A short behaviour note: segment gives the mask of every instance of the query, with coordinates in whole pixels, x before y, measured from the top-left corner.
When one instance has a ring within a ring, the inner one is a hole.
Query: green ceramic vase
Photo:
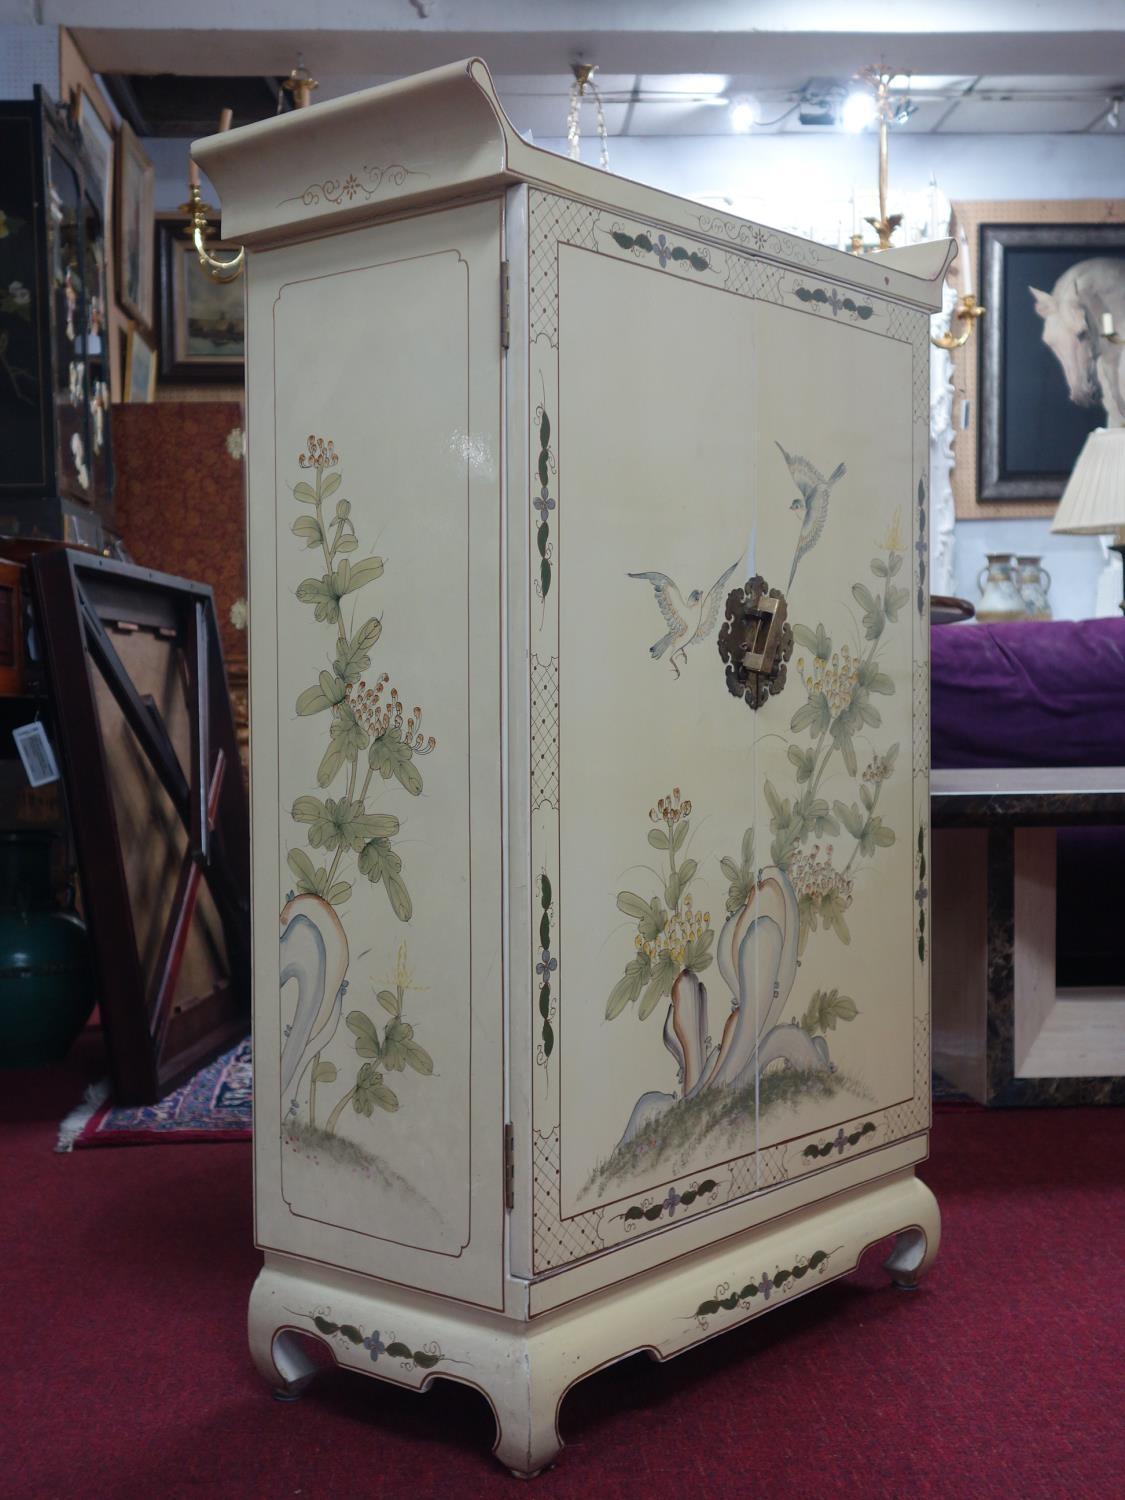
[[[50,875],[51,833],[0,833],[0,1067],[33,1067],[63,1058],[90,1015],[95,1000],[90,946],[85,926],[75,913],[57,909],[53,900]]]

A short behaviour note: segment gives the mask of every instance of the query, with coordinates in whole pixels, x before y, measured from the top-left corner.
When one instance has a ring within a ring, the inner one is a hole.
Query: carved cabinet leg
[[[936,1201],[925,1185],[917,1181],[916,1190],[922,1211],[918,1224],[902,1230],[896,1234],[893,1249],[883,1265],[895,1286],[902,1290],[916,1290],[920,1279],[935,1258],[940,1244],[940,1216]]]
[[[532,1367],[532,1362],[525,1356],[513,1358],[502,1376],[494,1379],[489,1392],[496,1418],[498,1435],[494,1455],[516,1478],[532,1478],[556,1461],[564,1445],[558,1431],[557,1418],[563,1392]]]

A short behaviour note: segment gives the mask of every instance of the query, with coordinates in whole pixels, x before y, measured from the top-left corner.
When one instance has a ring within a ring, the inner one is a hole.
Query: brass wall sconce
[[[932,336],[931,341],[935,346],[950,351],[963,347],[971,336],[977,320],[983,316],[986,310],[982,305],[978,304],[973,293],[965,293],[960,297],[951,317],[950,329],[938,336]],[[954,321],[965,323],[964,330],[956,335],[953,331]]]
[[[199,184],[199,169],[194,160],[189,160],[189,185],[188,200],[178,208],[188,220],[188,227],[185,231],[192,239],[202,270],[213,281],[220,284],[232,282],[243,272],[245,260],[245,250],[241,247],[231,259],[224,260],[213,256],[206,247],[206,240],[216,233],[210,221],[217,211],[202,200]],[[232,117],[231,109],[225,109],[221,112],[219,130],[223,132],[230,128]]]

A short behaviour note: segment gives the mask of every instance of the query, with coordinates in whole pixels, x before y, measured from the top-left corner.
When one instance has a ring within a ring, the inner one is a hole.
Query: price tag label
[[[59,772],[55,756],[43,724],[37,721],[20,727],[13,731],[13,738],[30,785],[34,787],[44,786],[59,779]]]

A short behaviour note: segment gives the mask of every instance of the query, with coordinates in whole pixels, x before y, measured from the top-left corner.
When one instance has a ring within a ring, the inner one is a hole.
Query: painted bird
[[[778,447],[800,492],[792,501],[790,508],[804,513],[787,589],[791,587],[799,561],[819,540],[827,518],[829,498],[832,488],[846,473],[845,463],[841,462],[826,480],[819,470],[804,457],[790,454],[778,441]]]
[[[656,600],[668,629],[666,634],[649,648],[653,660],[660,659],[671,645],[670,663],[677,678],[681,675],[676,661],[677,655],[685,664],[688,647],[707,638],[714,630],[723,600],[724,587],[738,565],[737,560],[720,577],[705,596],[700,589],[691,590],[685,601],[674,581],[666,574],[654,571],[629,573],[628,577],[645,580],[653,585]]]

